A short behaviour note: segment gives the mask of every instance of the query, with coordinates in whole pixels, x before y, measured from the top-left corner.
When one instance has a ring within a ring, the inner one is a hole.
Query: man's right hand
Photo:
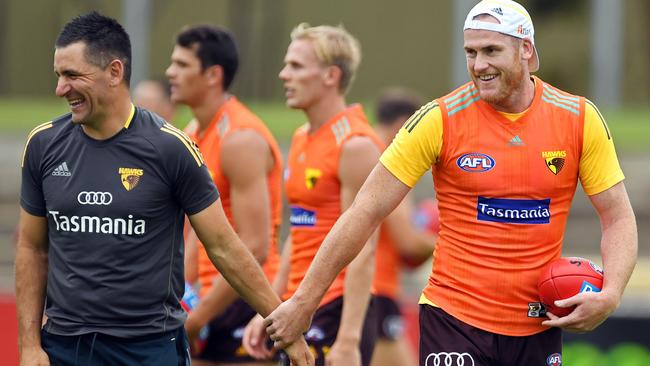
[[[47,353],[39,346],[29,347],[21,348],[20,355],[20,366],[50,366],[50,362]]]
[[[314,357],[309,348],[304,338],[302,336],[300,339],[283,349],[289,358],[292,366],[314,366],[315,362]]]
[[[292,343],[297,342],[310,327],[312,317],[315,310],[303,305],[299,305],[296,301],[294,296],[281,304],[268,316],[264,320],[264,325],[269,336],[274,342],[274,348],[285,348]]]

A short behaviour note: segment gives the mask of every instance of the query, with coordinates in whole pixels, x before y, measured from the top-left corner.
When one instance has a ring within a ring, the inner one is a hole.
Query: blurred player
[[[377,160],[383,145],[370,126],[360,105],[346,105],[345,95],[351,84],[361,56],[357,40],[341,27],[323,26],[312,27],[302,23],[292,31],[290,44],[284,60],[285,66],[278,74],[284,85],[287,105],[291,108],[303,110],[308,121],[294,133],[285,171],[285,187],[291,211],[291,233],[283,252],[283,264],[273,287],[286,298],[293,295],[327,233],[341,213],[346,210]],[[369,365],[376,336],[375,320],[372,316],[372,305],[367,312],[374,265],[374,243],[367,246],[360,256],[338,275],[319,303],[310,328],[304,330],[309,344],[316,356],[316,365]],[[250,346],[263,346],[260,334],[265,329],[258,317],[247,329],[247,336],[252,334]]]
[[[72,112],[36,127],[28,136],[22,160],[20,231],[16,257],[16,284],[21,365],[189,365],[188,346],[183,326],[186,314],[178,303],[183,294],[183,220],[186,215],[209,253],[211,259],[233,286],[257,311],[269,313],[280,302],[254,258],[232,230],[221,207],[221,200],[198,149],[185,135],[151,112],[133,106],[130,95],[131,49],[129,36],[115,20],[93,12],[75,18],[65,25],[55,42],[54,71],[57,76],[56,95],[67,100]],[[303,340],[287,349],[293,360],[303,365],[311,364],[311,356]],[[41,329],[43,307],[49,319]]]
[[[262,121],[228,92],[237,71],[239,59],[235,41],[229,32],[220,28],[204,25],[183,28],[178,35],[167,72],[171,85],[173,102],[189,105],[194,117],[185,130],[198,145],[221,196],[225,213],[237,233],[263,267],[268,278],[272,280],[278,268],[277,238],[281,217],[281,201],[282,157],[276,142]],[[209,334],[204,350],[195,355],[195,365],[260,364],[247,354],[241,344],[244,327],[256,312],[238,296],[211,264],[206,251],[199,248],[198,257],[187,260],[190,266],[198,264],[201,301],[189,315],[185,326],[191,341],[195,340],[203,327],[209,324]],[[188,247],[188,253],[193,253],[194,248]],[[187,241],[189,247],[197,241]]]
[[[175,103],[171,101],[171,93],[170,86],[167,80],[150,79],[139,82],[134,89],[134,105],[144,108],[157,114],[167,121],[172,123],[175,116],[176,108]]]
[[[410,118],[384,153],[351,207],[345,212],[327,237],[299,289],[266,319],[268,333],[280,346],[305,330],[323,294],[341,269],[361,250],[366,239],[385,216],[393,210],[424,172],[432,167],[442,226],[434,254],[433,271],[420,301],[420,364],[523,365],[561,364],[561,329],[580,332],[590,331],[604,321],[618,306],[637,257],[637,229],[608,126],[594,105],[584,98],[564,92],[531,75],[539,66],[532,22],[526,10],[516,2],[508,0],[486,0],[479,3],[469,13],[464,24],[464,45],[470,82],[443,97],[428,103]],[[563,235],[570,206],[579,179],[598,214],[602,231],[601,249],[605,276],[602,292],[586,292],[555,303],[560,307],[578,306],[569,316],[559,318],[549,313],[546,321],[540,314],[537,280],[544,266],[561,255]]]
[[[436,233],[426,233],[415,226],[413,220],[414,208],[411,200],[407,198],[394,210],[382,224],[377,246],[375,273],[373,284],[377,317],[378,337],[372,360],[372,366],[417,365],[416,360],[404,336],[404,324],[398,300],[400,289],[400,272],[405,262],[414,265],[420,264],[430,257],[437,238]],[[404,123],[422,104],[421,97],[402,89],[389,89],[378,98],[376,113],[377,123],[374,129],[387,147]],[[432,217],[427,220],[438,219]]]

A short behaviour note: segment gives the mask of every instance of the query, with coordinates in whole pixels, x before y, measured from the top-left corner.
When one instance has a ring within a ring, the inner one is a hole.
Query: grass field
[[[68,111],[67,105],[63,100],[52,98],[0,98],[0,133],[5,134],[25,135],[31,128],[56,116],[64,114]],[[619,151],[628,152],[637,152],[650,151],[649,143],[650,139],[650,109],[635,108],[620,110],[602,111],[607,120]],[[290,109],[280,102],[275,103],[264,102],[260,103],[249,103],[250,107],[267,123],[272,133],[281,141],[288,141],[296,127],[304,123],[305,119],[302,113]],[[191,117],[190,111],[186,108],[180,108],[174,123],[182,128]],[[366,111],[372,120],[372,106],[366,104]]]

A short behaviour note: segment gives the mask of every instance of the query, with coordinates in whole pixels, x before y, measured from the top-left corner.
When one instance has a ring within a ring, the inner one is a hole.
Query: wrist
[[[340,332],[337,336],[335,342],[335,344],[339,343],[339,347],[347,347],[354,348],[358,347],[361,338],[359,334],[352,334],[349,332]]]
[[[298,290],[289,300],[294,302],[298,307],[300,309],[304,309],[309,310],[309,313],[312,314],[315,312],[319,304],[319,300],[313,297],[309,296],[303,296]]]

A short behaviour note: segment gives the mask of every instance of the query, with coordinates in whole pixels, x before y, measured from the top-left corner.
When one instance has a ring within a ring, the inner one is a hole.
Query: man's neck
[[[339,94],[333,95],[334,96],[320,98],[316,103],[304,110],[304,112],[308,119],[309,125],[309,133],[313,133],[335,116],[343,112],[347,108],[344,96]]]
[[[526,111],[532,103],[535,96],[535,84],[534,79],[529,75],[526,80],[521,83],[520,87],[512,91],[509,98],[502,104],[493,106],[497,111],[508,113],[520,113]]]
[[[115,135],[123,129],[131,113],[132,103],[128,91],[115,98],[111,103],[110,101],[104,110],[111,112],[96,121],[90,121],[80,124],[85,134],[94,139],[99,140],[105,140],[110,138]]]
[[[229,98],[229,94],[225,93],[206,93],[203,97],[202,101],[196,105],[190,106],[190,108],[194,117],[198,123],[198,128],[199,132],[205,131],[209,126],[212,120],[218,111],[226,102]]]

